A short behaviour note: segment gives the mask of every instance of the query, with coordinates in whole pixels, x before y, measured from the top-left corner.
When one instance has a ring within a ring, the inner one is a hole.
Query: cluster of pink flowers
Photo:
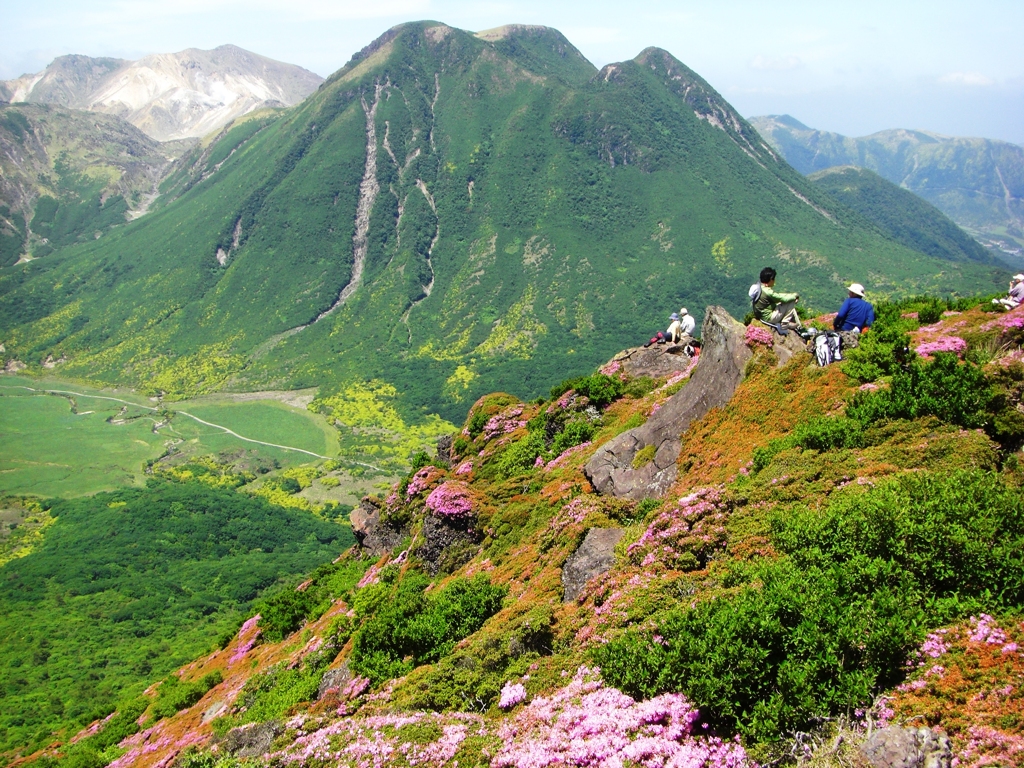
[[[289,669],[294,669],[309,655],[317,652],[323,645],[324,641],[322,637],[314,635],[306,644],[291,660],[286,667]]]
[[[145,765],[151,768],[166,768],[174,762],[178,755],[188,747],[204,742],[209,738],[209,734],[195,731],[190,731],[177,738],[170,734],[162,734],[163,727],[168,721],[164,720],[151,728],[128,737],[120,742],[119,747],[128,750],[117,759],[109,763],[108,768],[127,768],[136,764]],[[165,754],[158,760],[154,760],[154,753],[162,752]]]
[[[593,495],[582,495],[573,499],[566,504],[554,515],[549,524],[549,529],[559,531],[571,523],[582,523],[589,513],[600,511],[600,504]]]
[[[928,657],[934,659],[938,658],[948,652],[949,646],[945,638],[948,632],[947,630],[939,630],[936,632],[930,633],[926,638],[920,649],[920,654]],[[917,666],[923,666],[923,661]]]
[[[1018,308],[1014,310],[982,325],[982,329],[987,330],[998,330],[1003,331],[1024,328],[1024,309]]]
[[[1020,765],[1024,760],[1024,737],[1008,734],[987,726],[975,726],[968,730],[969,740],[960,755],[954,759],[954,765],[960,768],[980,768],[984,766]]]
[[[629,546],[627,552],[631,559],[646,567],[658,562],[669,568],[688,564],[680,561],[687,553],[701,561],[706,560],[711,553],[724,545],[726,538],[724,523],[727,508],[719,488],[702,488],[679,500],[677,506],[659,514],[637,541]]]
[[[463,485],[454,481],[450,481],[441,484],[430,493],[426,500],[426,505],[429,510],[438,517],[445,518],[463,519],[471,516],[473,505],[468,489]]]
[[[483,429],[485,439],[490,440],[498,436],[511,433],[524,426],[526,422],[518,418],[523,413],[524,405],[520,404],[505,409],[492,417],[486,423]]]
[[[461,476],[466,475],[471,473],[473,468],[473,463],[470,461],[463,461],[454,471],[455,476]]]
[[[357,589],[361,589],[367,586],[378,583],[380,572],[383,566],[379,563],[371,566],[364,574],[356,586]]]
[[[970,621],[973,628],[968,638],[973,642],[977,642],[995,645],[1002,645],[1006,643],[1007,639],[1006,633],[999,627],[995,619],[991,616],[987,614],[981,614],[980,617],[971,616]]]
[[[922,356],[930,356],[937,353],[950,352],[962,356],[967,348],[967,344],[962,338],[955,336],[947,336],[941,335],[930,341],[921,343],[915,349],[916,353]]]
[[[772,331],[752,323],[746,327],[744,340],[748,347],[753,348],[758,345],[768,347],[772,347],[774,343]]]
[[[244,622],[239,630],[237,637],[240,642],[233,655],[229,658],[228,662],[229,666],[243,659],[246,655],[255,645],[260,637],[261,633],[257,625],[261,618],[261,614],[257,614]]]
[[[509,681],[502,687],[499,705],[501,709],[509,709],[526,700],[527,694],[525,687],[522,683],[513,683]]]
[[[581,667],[568,685],[548,697],[538,697],[499,728],[499,735],[504,744],[490,764],[495,768],[544,768],[551,765],[569,765],[581,768],[618,768],[625,764],[636,764],[648,768],[740,768],[750,764],[741,745],[712,738],[695,738],[691,732],[699,714],[681,694],[666,694],[640,703],[615,688],[605,687],[599,677],[599,670]]]
[[[581,452],[588,448],[592,444],[591,440],[572,447],[562,452],[561,454],[545,464],[543,469],[548,470],[561,466],[568,458]]]
[[[433,466],[426,466],[417,471],[411,479],[407,487],[406,494],[409,499],[425,490],[431,483],[433,479],[431,476],[437,474],[439,470]]]
[[[473,727],[473,733],[482,734],[484,726],[480,716],[463,713],[443,714],[417,712],[409,714],[398,714],[336,720],[325,726],[300,735],[293,743],[281,750],[264,757],[269,764],[314,765],[328,764],[364,768],[377,768],[398,763],[405,763],[411,766],[422,765],[438,766],[450,763]],[[401,735],[402,727],[416,724],[435,724],[442,733],[437,740],[425,743],[404,740]]]
[[[621,362],[617,360],[613,360],[599,369],[599,373],[606,375],[612,375],[618,372],[621,368]]]

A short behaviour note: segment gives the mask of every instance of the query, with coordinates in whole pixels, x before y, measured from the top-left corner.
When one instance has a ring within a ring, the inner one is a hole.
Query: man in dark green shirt
[[[778,292],[774,288],[777,273],[775,269],[766,266],[760,273],[760,289],[753,301],[753,310],[756,317],[766,323],[793,328],[801,328],[802,326],[796,311],[796,304],[799,299],[799,294]]]

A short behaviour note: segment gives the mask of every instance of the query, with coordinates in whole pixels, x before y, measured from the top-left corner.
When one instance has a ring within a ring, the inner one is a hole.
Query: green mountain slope
[[[0,697],[5,701],[0,719],[0,754],[33,742],[43,745],[52,742],[53,733],[104,716],[127,693],[137,694],[148,684],[198,653],[205,653],[226,630],[229,634],[263,589],[328,562],[354,541],[349,528],[298,510],[282,508],[226,488],[213,488],[200,482],[153,482],[150,486],[55,503],[46,514],[45,536],[35,551],[0,568],[0,625],[6,650],[0,663]]]
[[[999,260],[934,206],[913,193],[901,188],[869,170],[850,166],[838,166],[811,174],[809,178],[814,184],[834,197],[844,205],[858,212],[878,226],[889,236],[908,247],[936,257],[956,261],[971,261],[983,264],[999,264]]]
[[[173,395],[219,388],[241,389],[322,385],[326,392],[344,392],[354,381],[379,380],[397,388],[401,408],[413,415],[426,409],[457,418],[480,393],[501,389],[532,396],[567,374],[580,373],[651,333],[674,308],[721,303],[742,314],[748,285],[766,262],[780,266],[784,285],[796,288],[814,305],[830,307],[842,298],[842,284],[856,278],[877,293],[991,290],[1004,276],[990,267],[934,259],[886,239],[791,169],[707,83],[664,51],[653,49],[593,74],[573,46],[554,30],[514,27],[479,37],[431,21],[397,26],[366,48],[299,107],[238,123],[207,148],[197,148],[164,183],[161,208],[95,243],[77,246],[0,275],[0,336],[7,357],[33,364],[51,353],[69,375],[124,382]]]
[[[186,142],[159,143],[118,117],[92,114],[50,105],[0,104],[0,266],[12,266],[22,255],[44,256],[63,246],[96,239],[144,208],[160,178],[172,161],[188,147]]]
[[[891,130],[857,138],[809,128],[788,115],[751,118],[751,123],[796,169],[806,174],[839,165],[854,165],[869,169],[924,198],[999,254],[1008,263],[1016,267],[1024,262],[1024,147],[1001,141],[974,138],[948,137],[923,131]]]

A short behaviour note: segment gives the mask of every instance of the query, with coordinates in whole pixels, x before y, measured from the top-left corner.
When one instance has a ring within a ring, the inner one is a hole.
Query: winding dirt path
[[[160,409],[113,397],[96,395],[64,390],[38,389],[26,386],[10,386],[0,385],[1,389],[22,389],[46,394],[69,395],[92,398],[116,402],[155,412],[162,410],[172,410],[176,413],[186,416],[201,424],[218,429],[240,440],[252,443],[305,454],[316,458],[327,459],[331,457],[321,455],[314,452],[292,446],[277,444],[246,437],[224,426],[207,421],[183,410],[171,409]],[[352,463],[383,472],[381,468],[361,462],[353,461]]]

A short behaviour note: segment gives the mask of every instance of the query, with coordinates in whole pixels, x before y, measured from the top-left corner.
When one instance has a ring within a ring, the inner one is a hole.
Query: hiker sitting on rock
[[[668,328],[665,332],[660,331],[646,343],[644,345],[645,349],[656,343],[678,343],[684,335],[691,335],[692,331],[695,327],[695,320],[687,314],[687,310],[683,308],[680,313],[672,313],[669,319],[671,322]]]
[[[775,269],[770,267],[766,267],[761,270],[759,283],[752,285],[749,294],[752,301],[753,312],[756,318],[769,325],[787,328],[801,328],[802,326],[796,311],[796,304],[799,299],[799,294],[776,292],[774,288],[777,273]]]
[[[1024,274],[1020,274],[1013,275],[1008,292],[1008,296],[1001,298],[992,300],[992,303],[1001,307],[1007,310],[1013,309],[1020,305],[1024,300]]]
[[[853,283],[847,287],[848,295],[833,322],[833,329],[841,332],[846,331],[866,332],[875,321],[873,305],[864,299],[864,286],[858,283]]]

